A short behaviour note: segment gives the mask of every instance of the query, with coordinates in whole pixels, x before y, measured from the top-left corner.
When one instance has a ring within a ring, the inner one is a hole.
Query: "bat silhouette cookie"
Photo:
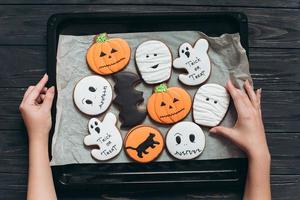
[[[105,116],[102,122],[96,118],[89,119],[88,128],[90,135],[87,135],[84,139],[84,144],[88,146],[95,146],[95,145],[99,147],[98,149],[92,149],[91,153],[92,157],[98,160],[103,161],[108,160],[113,158],[119,154],[122,148],[123,141],[120,132],[116,126],[117,119],[115,115],[110,112],[105,115]]]
[[[193,46],[188,43],[183,43],[179,48],[179,57],[174,60],[173,63],[174,68],[182,68],[186,70],[188,74],[180,74],[179,76],[179,80],[184,84],[191,86],[198,85],[206,81],[209,77],[211,70],[211,66],[209,57],[207,52],[208,50],[209,45],[206,39],[200,39],[198,40],[197,40],[194,46]]]
[[[158,157],[162,151],[164,146],[164,141],[163,137],[159,131],[155,128],[150,126],[144,125],[140,125],[135,127],[128,132],[124,142],[125,144],[125,150],[128,156],[134,160],[138,162],[145,163],[151,162],[152,161]]]
[[[113,76],[114,81],[115,79],[115,84],[114,88],[117,96],[116,97],[113,101],[113,103],[117,105],[120,111],[120,112],[119,116],[122,123],[121,128],[132,128],[132,127],[142,123],[145,119],[147,114],[146,111],[139,110],[137,106],[142,103],[143,103],[144,99],[143,96],[143,92],[134,89],[135,86],[141,82],[141,80],[138,75],[135,74],[130,72],[121,72],[114,75]]]

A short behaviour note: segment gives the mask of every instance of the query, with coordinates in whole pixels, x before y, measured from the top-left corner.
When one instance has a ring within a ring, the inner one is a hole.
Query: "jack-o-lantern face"
[[[151,118],[157,122],[164,124],[170,124],[175,123],[185,118],[189,112],[191,107],[191,98],[189,94],[183,89],[178,87],[174,87],[168,88],[165,84],[161,84],[155,88],[155,91],[150,97],[147,104],[147,110]]]
[[[108,75],[119,71],[123,69],[129,62],[131,54],[130,48],[128,44],[124,39],[118,38],[114,38],[108,39],[106,33],[95,36],[95,43],[88,49],[87,54],[87,62],[90,68],[95,72],[102,75]]]

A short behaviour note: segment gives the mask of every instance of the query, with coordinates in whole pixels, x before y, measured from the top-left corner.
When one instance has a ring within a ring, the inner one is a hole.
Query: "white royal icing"
[[[172,61],[172,57],[171,53],[169,49],[163,42],[155,40],[150,40],[140,44],[136,50],[135,57],[137,66],[142,77],[145,82],[149,84],[153,84],[160,83],[169,79],[171,74]]]
[[[90,135],[87,135],[84,139],[84,144],[88,146],[92,145],[96,145],[99,146],[99,149],[93,149],[91,152],[92,157],[98,160],[103,161],[108,160],[118,155],[122,148],[123,141],[120,132],[116,126],[117,119],[115,115],[110,112],[105,115],[105,116],[102,122],[96,118],[92,118],[90,119],[88,124],[88,128]]]
[[[75,87],[74,90],[73,98],[76,105],[79,110],[84,113],[90,115],[97,115],[103,113],[109,106],[112,100],[112,90],[111,86],[108,81],[104,78],[100,76],[96,75],[91,75],[93,76],[88,76],[80,80]]]
[[[196,93],[194,98],[193,109],[193,115],[194,121],[198,124],[211,127],[218,125],[221,122],[225,115],[227,111],[230,101],[230,97],[228,93],[224,87],[217,84],[206,84],[202,86],[201,86]]]
[[[193,159],[197,157],[203,152],[205,145],[205,136],[201,128],[196,124],[192,122],[188,121],[184,121],[178,123],[171,127],[166,137],[166,145],[169,152],[172,156],[178,159],[183,160],[188,160]]]
[[[208,54],[207,53],[208,48],[208,44],[207,40],[203,39],[199,39],[193,47],[188,43],[183,43],[179,48],[179,57],[174,60],[173,65],[176,68],[183,68],[187,70],[188,74],[180,74],[179,76],[179,80],[183,83],[191,86],[198,85],[202,83],[207,80],[210,74],[211,70],[211,66]]]

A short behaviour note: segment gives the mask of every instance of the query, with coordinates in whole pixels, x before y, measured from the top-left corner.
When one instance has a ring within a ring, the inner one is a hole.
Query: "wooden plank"
[[[300,90],[300,75],[299,71],[300,59],[300,49],[277,49],[255,48],[250,48],[250,69],[256,88],[263,88],[263,90]],[[2,73],[0,75],[0,87],[25,87],[36,83],[46,70],[46,64],[47,60],[46,55],[46,46],[0,46],[0,58],[7,58],[13,55],[19,59],[0,59],[0,65],[2,69]]]
[[[0,46],[0,65],[3,72],[0,75],[0,87],[26,87],[30,85],[36,84],[36,81],[45,73],[46,67],[46,46]],[[12,55],[16,56],[17,59],[8,59]]]
[[[250,62],[250,71],[256,88],[262,88],[265,90],[300,90],[300,75],[299,71],[300,59],[300,49],[271,49],[255,48],[251,48],[249,56]]]
[[[26,195],[27,193],[25,189],[21,189],[23,190],[17,190],[13,191],[9,190],[0,190],[0,195],[3,199],[8,200],[13,200],[26,199]]]
[[[0,44],[13,45],[19,44],[28,45],[32,44],[37,45],[46,44],[46,23],[48,18],[54,13],[71,12],[109,12],[113,11],[122,12],[158,12],[163,11],[172,13],[185,11],[190,12],[204,12],[227,11],[234,11],[243,12],[248,16],[250,37],[249,37],[250,47],[283,48],[300,48],[300,36],[299,32],[300,28],[300,12],[296,9],[277,9],[255,8],[233,7],[221,7],[199,6],[155,6],[133,5],[76,5],[50,5],[46,6],[40,5],[4,5],[0,7],[1,18],[0,16]]]
[[[300,137],[300,133],[267,133],[268,144],[272,157],[272,174],[296,174],[300,175],[300,153],[299,149]],[[13,131],[6,131],[2,130],[0,133],[0,138],[6,138],[1,141],[0,152],[0,173],[27,173],[28,167],[28,144],[26,132],[25,130]]]
[[[159,191],[161,190],[153,191],[129,191],[121,193],[117,191],[100,195],[100,199],[176,199],[174,200],[181,199],[240,199],[242,191],[233,193],[234,192],[210,192],[202,191],[200,189],[196,191],[181,192],[180,190],[176,191]],[[300,175],[272,175],[271,179],[272,199],[277,200],[298,200],[300,197],[298,191],[300,187]],[[27,174],[12,174],[0,173],[0,179],[2,180],[0,184],[0,196],[5,198],[3,199],[24,199],[26,194],[26,188]],[[72,196],[76,195],[77,199],[99,199],[99,196],[95,197],[84,196],[78,191],[74,191]],[[64,197],[65,195],[59,197],[59,199],[74,199],[72,198]],[[219,189],[215,189],[216,191]]]
[[[0,0],[0,4],[8,4],[12,5],[19,4],[39,4],[43,5],[56,4],[62,4],[66,5],[79,4],[84,5],[88,4],[95,5],[149,5],[186,5],[209,6],[225,6],[256,7],[260,7],[293,8],[299,8],[299,0],[264,0],[266,1],[255,0],[251,1],[247,0],[238,1],[232,0],[220,0],[201,2],[203,1],[193,0],[186,1],[178,0],[174,0],[170,1],[166,0],[103,0],[100,2],[92,0],[71,0],[66,1],[66,0],[62,1],[58,0],[46,0],[42,1],[36,0],[28,0],[25,2],[21,0]]]
[[[300,129],[300,91],[262,91],[262,106],[263,114],[266,130],[268,132],[298,132]],[[25,90],[24,88],[0,88],[0,110],[2,111],[0,115],[0,129],[5,130],[22,130],[24,127],[18,108]]]

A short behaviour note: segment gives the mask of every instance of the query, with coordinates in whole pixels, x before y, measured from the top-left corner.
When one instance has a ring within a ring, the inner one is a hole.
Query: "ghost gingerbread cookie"
[[[89,119],[88,128],[90,134],[85,137],[84,140],[84,144],[88,146],[97,146],[100,148],[93,149],[91,150],[91,154],[93,158],[98,160],[101,161],[105,161],[113,158],[117,156],[120,152],[122,150],[123,142],[121,135],[117,127],[116,128],[117,119],[115,115],[110,112],[105,115],[105,116],[102,122],[96,118]]]
[[[104,78],[100,76],[94,75],[90,76],[88,76],[80,80],[76,85],[74,89],[73,96],[74,102],[77,108],[82,112],[88,115],[97,115],[102,113],[106,111],[111,103],[112,99],[112,88],[109,82]]]
[[[145,125],[140,125],[131,129],[127,134],[124,141],[124,146],[126,154],[132,159],[138,162],[143,163],[147,163],[152,161],[158,157],[161,153],[164,147],[164,140],[162,135],[159,130],[151,126]]]
[[[163,82],[169,79],[171,75],[172,61],[172,55],[167,45],[160,41],[156,40],[150,40],[142,43],[137,47],[135,54],[135,58],[137,67],[140,74],[143,80],[148,84],[155,84]]]
[[[196,124],[192,122],[188,121],[184,121],[178,123],[171,127],[167,134],[166,139],[166,146],[168,150],[169,153],[174,157],[181,160],[188,160],[193,159],[197,157],[203,152],[205,145],[205,136],[201,128]]]
[[[89,67],[96,73],[102,75],[107,75],[115,73],[121,70],[126,67],[130,60],[131,52],[129,45],[125,39],[119,38],[109,38],[106,33],[101,33],[95,37],[94,42],[87,51],[86,58]]]
[[[209,47],[207,40],[203,39],[202,39],[197,40],[197,41],[194,46],[193,46],[188,43],[183,43],[179,48],[179,57],[174,60],[173,63],[174,68],[181,69],[181,68],[186,70],[188,74],[180,74],[179,76],[179,80],[184,84],[191,86],[193,86],[201,84],[207,80],[209,78],[211,70],[211,66],[209,57],[207,52],[208,50],[208,45]]]
[[[179,87],[172,87],[168,88],[166,84],[160,84],[159,86],[155,87],[154,92],[149,98],[147,104],[147,110],[150,117],[155,121],[162,124],[170,124],[175,123],[185,118],[188,114],[191,108],[192,101],[190,96],[188,92],[183,89]]]
[[[194,97],[193,108],[193,117],[195,122],[200,125],[211,127],[218,125],[221,122],[225,115],[228,109],[230,101],[230,97],[228,93],[224,87],[220,85],[216,84],[205,84],[199,88]]]

